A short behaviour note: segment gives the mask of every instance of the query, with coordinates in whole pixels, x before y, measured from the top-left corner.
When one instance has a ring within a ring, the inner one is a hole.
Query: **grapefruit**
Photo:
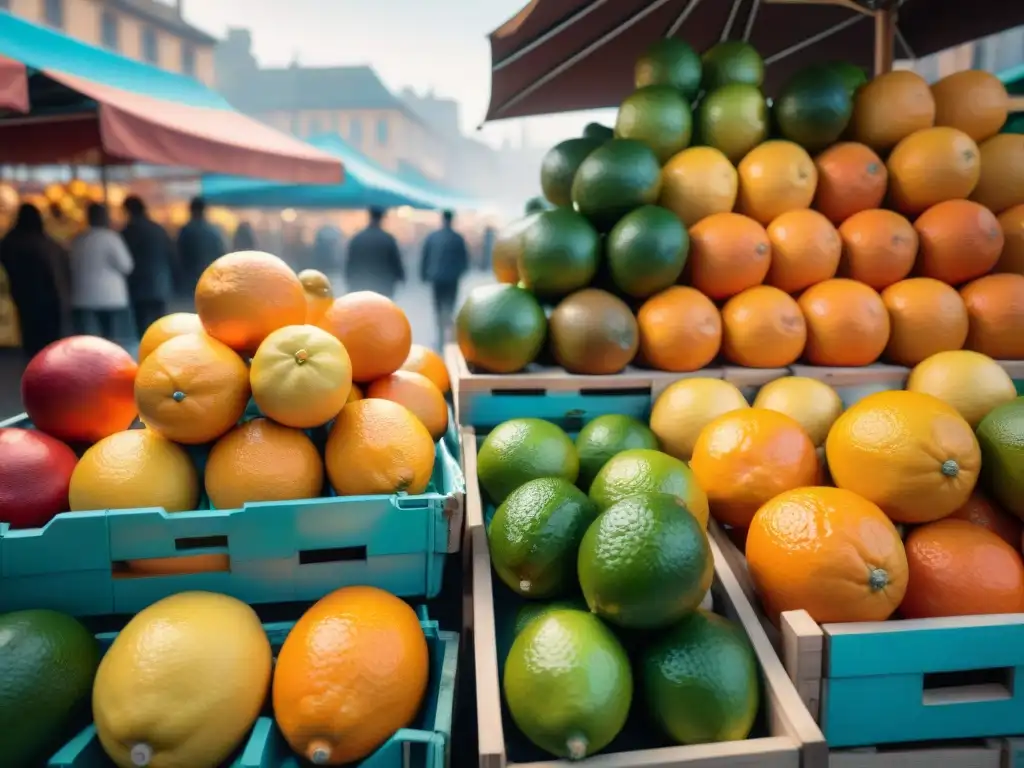
[[[62,442],[38,430],[14,428],[0,428],[0,522],[8,523],[12,528],[36,528],[44,526],[56,515],[69,509],[68,490],[77,459],[72,450]]]
[[[153,322],[146,330],[140,342],[137,355],[139,362],[143,361],[152,351],[165,341],[179,335],[205,332],[198,314],[181,312],[169,314]]]
[[[686,227],[691,227],[702,219],[713,214],[733,211],[738,191],[738,175],[734,166],[722,152],[712,147],[701,146],[687,148],[669,160],[661,170],[662,185],[658,204],[674,213]]]
[[[816,447],[822,446],[832,425],[841,414],[843,409],[842,400],[836,391],[822,381],[806,377],[787,376],[775,380],[760,388],[753,403],[753,407],[776,411],[794,419],[802,426]]]
[[[952,350],[937,353],[919,363],[911,372],[906,384],[907,390],[931,395],[954,407],[972,428],[976,428],[983,418],[996,407],[1015,399],[1017,394],[1014,382],[998,362],[983,354],[967,350]]]

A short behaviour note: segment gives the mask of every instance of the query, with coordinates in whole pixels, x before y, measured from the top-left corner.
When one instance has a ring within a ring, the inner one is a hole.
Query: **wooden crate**
[[[824,768],[827,760],[827,751],[821,734],[793,686],[730,569],[725,567],[719,546],[712,542],[716,571],[713,593],[717,610],[741,624],[747,632],[762,669],[763,703],[769,736],[742,741],[603,754],[585,760],[593,768],[625,768],[630,765],[657,768],[682,765],[704,768]],[[484,509],[475,473],[467,475],[466,520],[472,558],[471,633],[475,668],[480,768],[501,768],[510,763],[507,757],[499,676],[498,641],[492,573],[484,521]],[[475,436],[471,428],[462,428],[463,457],[474,455]],[[553,760],[526,764],[530,768],[546,768],[570,763]],[[467,461],[465,468],[467,473],[473,469]]]

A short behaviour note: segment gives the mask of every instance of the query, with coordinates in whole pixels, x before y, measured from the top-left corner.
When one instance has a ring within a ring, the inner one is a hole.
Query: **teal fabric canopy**
[[[1010,96],[1024,96],[1024,64],[999,72],[998,77],[1004,84]],[[1009,115],[1007,122],[1001,132],[1024,134],[1024,112],[1014,112]]]

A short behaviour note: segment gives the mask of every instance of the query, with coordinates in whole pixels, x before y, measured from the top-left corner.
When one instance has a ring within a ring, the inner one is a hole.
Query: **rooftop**
[[[213,45],[219,42],[217,38],[188,23],[180,13],[181,3],[169,4],[155,0],[107,0],[111,5],[123,11],[139,17],[152,24],[175,34],[180,37],[195,43],[205,45]]]

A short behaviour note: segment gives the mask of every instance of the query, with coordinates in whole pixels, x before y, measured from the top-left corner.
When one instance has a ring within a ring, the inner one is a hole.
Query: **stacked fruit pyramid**
[[[195,314],[172,314],[153,323],[140,343],[138,364],[121,346],[97,337],[72,337],[46,347],[29,363],[21,383],[31,428],[0,428],[0,521],[13,529],[41,528],[61,513],[158,507],[172,514],[202,509],[237,509],[250,502],[294,501],[327,495],[422,494],[432,483],[437,446],[448,428],[447,371],[436,353],[412,344],[410,323],[401,309],[380,294],[359,291],[334,299],[327,279],[320,273],[296,274],[277,256],[241,251],[216,260],[198,280]],[[217,768],[240,743],[263,708],[272,677],[270,643],[251,607],[223,595],[185,592],[158,602],[133,618],[101,660],[95,639],[71,617],[48,611],[23,611],[0,617],[0,716],[8,736],[0,740],[0,765],[34,765],[48,756],[91,690],[95,724],[104,750],[118,766],[170,765]],[[316,764],[341,764],[363,758],[413,721],[423,700],[429,668],[425,638],[414,610],[386,591],[350,587],[324,598],[297,623],[279,653],[273,677],[274,716],[293,749]],[[113,563],[119,578],[231,570],[228,555],[200,555]]]
[[[470,365],[499,374],[518,371],[544,355],[573,374],[613,374],[632,363],[672,372],[694,372],[717,360],[754,368],[782,368],[800,360],[819,366],[865,366],[880,360],[910,366],[939,351],[969,349],[1000,359],[1024,359],[1024,136],[999,133],[1007,117],[1008,94],[999,80],[986,72],[965,70],[930,86],[912,71],[895,71],[871,79],[847,64],[816,65],[796,74],[770,105],[760,90],[765,64],[748,43],[724,41],[699,57],[681,40],[662,40],[636,62],[636,91],[621,104],[614,131],[597,125],[549,150],[540,173],[543,191],[552,208],[533,212],[504,231],[494,250],[494,271],[501,284],[473,291],[457,316],[458,344]]]

